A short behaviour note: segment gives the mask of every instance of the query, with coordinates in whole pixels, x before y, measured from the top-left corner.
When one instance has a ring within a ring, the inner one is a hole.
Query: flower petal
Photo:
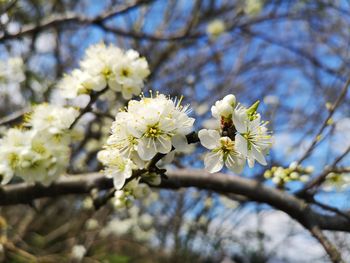
[[[188,145],[187,139],[186,136],[178,134],[178,135],[173,136],[171,140],[172,140],[172,144],[175,148],[176,149],[180,150],[187,147]]]
[[[137,146],[137,151],[141,159],[146,161],[152,159],[155,155],[157,151],[156,150],[156,146],[154,140],[149,138],[142,138]]]
[[[206,154],[204,159],[205,169],[209,171],[210,173],[214,173],[219,171],[222,169],[224,162],[222,153],[218,152],[210,152]]]
[[[199,131],[198,136],[202,145],[206,148],[211,150],[216,148],[220,146],[220,141],[219,143],[220,137],[220,135],[218,131],[214,130],[211,130],[203,129]]]
[[[167,136],[161,136],[156,139],[155,140],[156,147],[156,151],[164,154],[169,153],[171,151],[172,147],[171,139]]]
[[[257,149],[253,146],[251,150],[252,154],[252,155],[259,163],[263,165],[267,165],[266,159],[265,158],[262,152]]]
[[[242,135],[238,134],[235,137],[235,142],[236,140],[235,147],[236,145],[236,150],[240,153],[245,157],[249,156],[248,155],[248,146],[247,141]]]
[[[225,162],[226,167],[237,174],[241,173],[244,167],[245,161],[245,159],[236,155],[232,154],[229,154]]]

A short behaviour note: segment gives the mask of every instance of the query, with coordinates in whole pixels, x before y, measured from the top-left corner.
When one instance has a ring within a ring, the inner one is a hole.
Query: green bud
[[[247,113],[249,118],[251,119],[249,120],[254,120],[255,118],[255,116],[257,112],[258,107],[259,107],[260,102],[258,99],[254,104],[247,109]]]

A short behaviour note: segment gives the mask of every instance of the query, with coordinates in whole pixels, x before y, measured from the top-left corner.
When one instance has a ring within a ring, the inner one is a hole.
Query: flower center
[[[234,151],[234,142],[230,139],[227,137],[222,137],[221,139],[220,137],[221,149],[225,155],[226,154],[227,154],[233,151]]]
[[[45,120],[50,123],[54,121],[55,119],[55,117],[51,115],[50,115],[46,117]]]
[[[157,123],[156,125],[150,126],[149,125],[147,132],[146,130],[145,136],[148,138],[154,138],[159,137],[162,133],[161,129],[159,127]]]
[[[108,79],[112,73],[111,69],[107,67],[103,69],[102,72],[102,73],[105,77],[106,78]]]
[[[121,71],[121,75],[124,77],[129,77],[131,73],[129,69],[125,68],[124,67]]]
[[[19,156],[15,153],[10,153],[8,157],[8,161],[11,168],[15,168],[19,161]]]

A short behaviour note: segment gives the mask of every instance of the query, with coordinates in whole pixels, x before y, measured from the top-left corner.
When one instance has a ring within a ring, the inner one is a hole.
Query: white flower
[[[134,95],[138,95],[143,87],[145,79],[150,73],[146,59],[140,56],[139,53],[133,50],[129,50],[125,52],[117,47],[111,45],[106,46],[103,42],[87,49],[85,58],[81,61],[80,65],[83,70],[89,73],[89,75],[94,76],[102,77],[107,85],[113,90],[120,91],[125,99],[130,99]]]
[[[214,106],[213,105],[211,109],[212,115],[213,117],[220,120],[223,118],[227,119],[231,118],[235,107],[236,101],[236,99],[234,95],[231,94],[226,96],[221,100],[217,101]]]
[[[119,207],[124,207],[129,205],[134,197],[140,197],[146,193],[146,188],[141,186],[136,179],[131,180],[125,186],[126,180],[132,176],[132,169],[140,169],[144,168],[146,163],[154,157],[157,153],[168,154],[174,147],[184,151],[188,145],[186,137],[192,130],[194,119],[188,116],[188,106],[181,106],[181,99],[178,103],[163,95],[158,94],[149,98],[143,96],[140,101],[130,100],[125,110],[118,113],[115,120],[112,125],[111,133],[104,147],[104,150],[98,153],[98,159],[102,162],[105,167],[104,171],[105,175],[114,179],[114,185],[117,190],[115,205]],[[156,177],[149,174],[143,173],[143,179],[149,183],[157,183],[161,180],[158,174]]]
[[[5,135],[0,142],[0,157],[2,161],[0,168],[0,173],[2,176],[2,184],[7,184],[11,180],[14,175],[16,169],[20,163],[21,159],[21,154],[23,150],[30,147],[28,138],[32,137],[31,136],[29,131],[22,131],[18,129],[9,129]]]
[[[212,21],[207,25],[207,30],[206,28],[207,33],[211,38],[215,39],[221,35],[221,34],[225,32],[226,28],[224,21],[220,19],[216,19]]]
[[[25,79],[25,69],[24,64],[22,58],[18,57],[13,57],[6,60],[0,60],[0,96],[4,101],[4,97],[12,104],[18,105],[19,104],[26,104],[26,99],[21,89],[21,84]]]
[[[261,119],[259,114],[256,114],[252,121],[243,107],[238,107],[234,112],[232,120],[235,127],[238,133],[235,137],[236,145],[237,149],[243,156],[247,158],[249,167],[253,167],[256,159],[262,165],[267,165],[264,155],[271,146],[271,137],[268,133],[266,126],[267,123],[262,123]]]
[[[20,177],[25,181],[29,183],[39,182],[45,185],[48,185],[58,178],[65,170],[68,163],[70,150],[68,146],[70,141],[67,135],[61,135],[59,139],[56,137],[44,131],[28,130],[10,129],[0,142],[0,157],[3,161],[0,167],[0,173],[3,177],[2,183],[5,184],[11,179],[14,174]]]
[[[131,134],[128,129],[128,125],[127,123],[133,120],[133,116],[127,112],[120,112],[116,115],[116,119],[112,125],[112,133],[108,139],[105,147],[109,147],[113,148],[118,149],[120,153],[126,158],[130,159],[140,168],[144,167],[145,163],[139,156],[136,150],[138,142],[136,137]]]
[[[183,107],[163,95],[159,95],[154,98],[147,98],[143,97],[140,101],[130,101],[128,107],[128,112],[133,116],[132,121],[128,121],[128,128],[131,134],[138,140],[137,147],[137,151],[142,160],[151,160],[157,153],[168,154],[174,145],[175,148],[180,148],[188,144],[185,135],[191,132],[193,125],[194,119],[187,116],[188,107]]]
[[[103,76],[99,75],[92,75],[85,71],[81,71],[80,69],[75,69],[70,74],[66,74],[58,84],[57,86],[60,91],[61,95],[65,98],[72,99],[82,94],[88,94],[92,91],[100,91],[106,87],[106,82]]]
[[[115,149],[108,148],[99,152],[97,157],[106,167],[104,172],[107,177],[113,178],[114,187],[119,190],[123,187],[127,179],[132,176],[132,170],[134,166],[135,166],[131,160],[124,157],[120,154],[119,150]]]
[[[27,116],[27,125],[38,131],[46,130],[50,133],[57,134],[61,133],[69,128],[79,114],[77,110],[71,107],[67,108],[64,107],[47,104],[46,103],[35,106],[32,113]]]
[[[201,129],[198,134],[200,141],[203,146],[212,151],[205,155],[204,164],[205,162],[205,167],[209,172],[213,173],[217,172],[221,170],[224,164],[228,168],[236,173],[240,173],[244,167],[244,159],[242,155],[236,150],[235,142],[228,137],[221,137],[219,132],[215,130],[211,130]]]
[[[83,259],[87,251],[85,247],[82,245],[74,245],[72,249],[72,257],[77,260],[80,261]]]
[[[134,50],[128,50],[123,57],[119,63],[116,63],[112,70],[116,73],[115,79],[115,83],[112,87],[117,91],[121,91],[124,98],[127,99],[131,99],[132,95],[139,95],[144,84],[143,83],[144,79],[148,76],[150,72],[148,68],[148,64],[145,58],[140,58],[139,54]]]
[[[336,173],[332,172],[327,175],[325,182],[322,187],[326,191],[331,191],[333,190],[342,191],[350,186],[350,174],[348,173]]]

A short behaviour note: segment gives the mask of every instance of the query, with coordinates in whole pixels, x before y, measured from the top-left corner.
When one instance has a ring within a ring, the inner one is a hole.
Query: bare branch
[[[345,263],[345,262],[342,258],[340,253],[337,249],[328,239],[317,226],[314,226],[309,229],[309,230],[312,235],[316,238],[323,247],[329,256],[332,262],[335,263]]]
[[[324,121],[320,129],[314,138],[311,144],[305,152],[303,156],[298,160],[298,164],[299,164],[305,160],[311,153],[317,144],[319,140],[319,136],[323,133],[324,130],[328,125],[329,120],[331,119],[336,110],[339,106],[346,96],[350,83],[350,78],[349,78],[344,85],[337,99],[330,109],[327,117]]]
[[[26,25],[17,33],[13,34],[9,34],[5,33],[0,37],[0,41],[13,39],[17,38],[33,33],[53,27],[58,26],[69,23],[74,23],[84,25],[90,24],[94,24],[98,25],[118,15],[122,15],[144,4],[150,3],[155,0],[140,0],[135,3],[121,7],[118,7],[112,10],[108,11],[93,18],[86,17],[79,14],[69,14],[61,16],[56,15],[44,20],[41,24],[34,24]]]

